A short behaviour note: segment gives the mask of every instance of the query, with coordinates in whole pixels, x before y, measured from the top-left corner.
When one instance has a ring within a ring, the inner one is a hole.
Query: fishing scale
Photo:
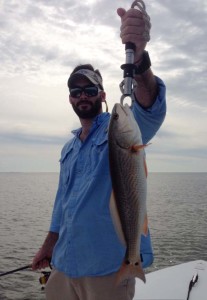
[[[123,80],[120,84],[120,89],[122,93],[121,100],[120,98],[120,102],[123,106],[124,99],[129,96],[132,100],[132,95],[134,91],[137,86],[137,83],[133,76],[135,76],[137,67],[134,63],[134,55],[136,48],[135,44],[130,42],[127,42],[125,46],[125,64],[121,65],[121,69],[123,69],[123,75],[124,79]],[[146,17],[147,18],[149,18],[146,12],[146,7],[143,1],[141,0],[137,0],[132,3],[131,8],[136,8],[142,12]],[[150,40],[148,36],[146,36],[146,40]],[[147,52],[145,51],[145,56]],[[148,64],[151,65],[151,64],[152,63]]]

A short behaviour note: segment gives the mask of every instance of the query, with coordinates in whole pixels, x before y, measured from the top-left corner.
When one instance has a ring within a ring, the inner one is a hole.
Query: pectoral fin
[[[132,152],[137,152],[141,150],[150,145],[150,143],[148,144],[136,145],[132,145],[130,149],[131,149]]]

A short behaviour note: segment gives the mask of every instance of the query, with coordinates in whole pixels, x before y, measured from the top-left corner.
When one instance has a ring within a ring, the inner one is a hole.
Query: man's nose
[[[89,97],[84,93],[86,92],[82,91],[79,98],[81,99],[85,99]]]

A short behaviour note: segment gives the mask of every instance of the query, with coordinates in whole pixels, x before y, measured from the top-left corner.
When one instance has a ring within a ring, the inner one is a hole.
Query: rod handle
[[[135,44],[131,42],[127,42],[125,45],[125,50],[129,50],[130,49],[134,51],[136,50],[136,45]]]

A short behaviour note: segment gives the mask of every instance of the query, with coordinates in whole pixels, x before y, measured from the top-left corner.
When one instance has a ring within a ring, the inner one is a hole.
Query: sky
[[[70,73],[77,64],[90,63],[101,71],[110,111],[115,103],[120,101],[120,94],[119,85],[123,78],[123,73],[119,66],[125,62],[125,51],[120,39],[120,19],[116,12],[117,7],[130,8],[132,1],[124,0],[86,0],[82,1],[68,0],[0,0],[0,172],[58,172],[60,153],[63,146],[72,136],[70,131],[80,127],[79,121],[68,102],[67,80]],[[149,172],[207,172],[207,140],[206,136],[207,120],[207,86],[206,82],[207,74],[207,0],[188,0],[184,1],[176,0],[146,0],[145,4],[152,23],[151,39],[146,48],[150,55],[154,74],[163,79],[167,88],[167,113],[164,123],[146,151],[148,168]]]

